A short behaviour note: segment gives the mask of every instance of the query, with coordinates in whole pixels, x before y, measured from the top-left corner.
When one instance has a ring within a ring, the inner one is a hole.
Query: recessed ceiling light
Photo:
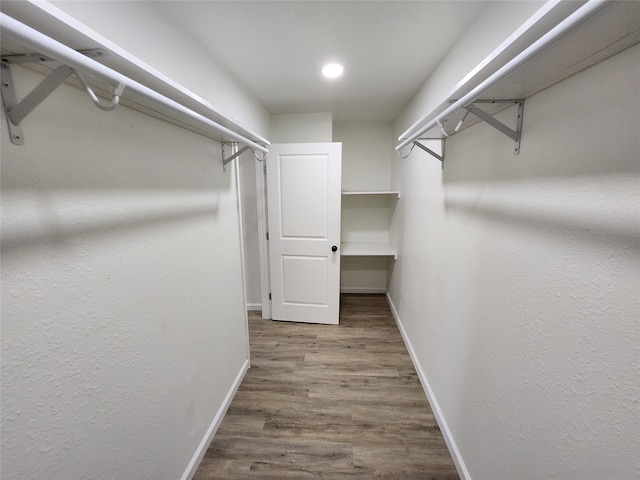
[[[322,73],[325,77],[330,78],[336,78],[342,75],[343,71],[342,65],[335,63],[325,65],[322,69]]]

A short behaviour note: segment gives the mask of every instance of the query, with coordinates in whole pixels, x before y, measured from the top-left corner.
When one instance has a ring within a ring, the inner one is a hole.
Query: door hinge
[[[270,292],[268,296],[270,301],[271,299],[272,301],[272,295]]]
[[[266,239],[268,242],[269,238],[269,232],[266,232]]]

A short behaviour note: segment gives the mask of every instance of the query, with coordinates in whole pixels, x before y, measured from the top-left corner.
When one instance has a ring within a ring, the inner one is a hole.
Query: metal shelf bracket
[[[24,145],[24,137],[20,123],[61,84],[71,75],[75,72],[73,68],[66,65],[59,66],[50,73],[30,92],[22,100],[18,101],[11,69],[11,64],[20,64],[52,61],[51,58],[38,54],[31,54],[27,55],[15,55],[2,57],[0,67],[1,94],[3,106],[7,119],[11,142],[17,145]],[[89,57],[99,57],[107,53],[100,49],[79,51]]]
[[[442,121],[436,117],[436,125],[439,126],[442,134],[442,138],[417,138],[410,143],[418,147],[432,156],[442,162],[442,166],[444,169],[445,155],[446,139],[454,135],[464,128],[474,123],[466,120],[470,113],[515,141],[514,150],[514,155],[519,154],[520,149],[521,135],[523,124],[524,99],[506,100],[482,100],[480,99],[460,108],[467,111],[452,130],[447,131],[444,124],[447,120]],[[515,130],[511,128],[495,118],[492,114],[480,108],[477,104],[513,104],[517,105],[517,113],[516,126]],[[437,153],[419,141],[422,140],[441,140],[441,154]],[[451,100],[452,103],[458,100]]]
[[[515,141],[514,152],[515,155],[519,154],[523,119],[524,99],[520,99],[518,100],[496,101],[491,100],[481,101],[483,100],[478,100],[464,107],[466,110]],[[504,124],[485,111],[478,107],[475,103],[516,103],[518,106],[517,112],[516,129],[514,130]]]
[[[442,168],[444,168],[445,155],[446,137],[441,139],[421,139],[424,140],[441,140],[441,154],[437,154],[436,152],[419,142],[420,139],[414,141],[413,144],[426,152],[437,159],[442,162]]]
[[[223,170],[226,170],[226,165],[250,148],[249,146],[245,146],[238,150],[238,145],[235,143],[231,144],[232,152],[233,152],[229,157],[225,158],[225,143],[221,143],[222,152],[223,166]]]
[[[2,99],[3,105],[8,122],[10,137],[12,143],[18,145],[24,145],[24,138],[20,124],[25,117],[44,100],[62,83],[73,73],[73,69],[65,65],[60,66],[53,71],[21,101],[17,101],[10,63],[3,60],[1,64]]]
[[[248,150],[252,151],[256,160],[263,163],[266,173],[266,153],[263,153],[262,158],[258,157],[254,149],[250,146],[245,146],[238,150],[239,144],[235,142],[225,144],[223,141],[221,144],[223,164],[223,171],[226,171],[226,165],[236,158],[241,155]],[[230,146],[231,148],[231,154],[225,159],[225,145]]]

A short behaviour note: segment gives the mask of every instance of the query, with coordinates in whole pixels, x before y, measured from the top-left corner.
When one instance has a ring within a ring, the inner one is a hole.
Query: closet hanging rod
[[[554,27],[511,60],[466,94],[453,103],[442,112],[407,137],[411,129],[404,132],[398,139],[399,143],[395,148],[398,152],[406,146],[416,141],[421,136],[444,121],[452,114],[461,108],[468,106],[480,97],[485,92],[512,73],[563,35],[567,33],[596,13],[607,4],[609,0],[590,0]]]
[[[125,88],[149,100],[164,105],[179,115],[195,121],[202,126],[205,131],[212,129],[221,134],[260,152],[267,153],[268,149],[264,146],[259,144],[228,128],[221,125],[175,101],[108,67],[93,60],[78,52],[5,14],[0,12],[0,29],[2,35],[17,41],[37,51],[74,69],[91,74],[107,81],[115,87],[122,84]]]

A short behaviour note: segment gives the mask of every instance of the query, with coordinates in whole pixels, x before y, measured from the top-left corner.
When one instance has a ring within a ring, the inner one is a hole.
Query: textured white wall
[[[332,113],[314,113],[312,114],[284,114],[271,116],[270,133],[270,139],[271,143],[315,143],[332,142]]]
[[[23,122],[26,145],[17,147],[9,143],[4,113],[1,126],[2,188],[2,479],[179,479],[188,468],[248,358],[234,167],[222,172],[219,143],[123,107],[107,113],[97,110],[82,91],[63,84]],[[207,77],[209,59],[200,58],[188,69],[189,75],[209,82],[188,86],[207,99],[242,99],[241,89],[231,87],[233,81]],[[251,127],[269,126],[251,98],[243,98],[236,113]],[[111,23],[107,14],[102,31],[108,38],[110,27],[131,35],[139,31],[134,14]],[[175,33],[150,14],[144,33],[158,32],[158,42],[170,44]],[[41,78],[16,66],[15,74],[21,97]],[[125,2],[113,2],[113,8],[140,8]],[[171,59],[165,51],[155,66],[159,68]],[[145,57],[142,41],[135,54]],[[192,49],[185,58],[195,58]]]
[[[403,190],[392,237],[400,252],[390,283],[390,296],[422,370],[471,479],[628,479],[640,477],[637,454],[640,450],[640,363],[640,297],[638,291],[640,264],[640,143],[638,136],[640,124],[640,46],[636,46],[527,100],[521,154],[513,156],[513,141],[485,125],[476,125],[449,140],[444,175],[439,162],[417,150],[407,159],[394,161],[393,186]],[[502,121],[513,122],[513,109],[499,114]]]
[[[354,124],[335,124],[333,128],[333,137],[335,142],[342,142],[343,148],[342,189],[347,191],[386,190],[390,188],[390,178],[391,166],[389,154],[393,149],[393,123],[356,123]]]
[[[261,168],[263,164],[256,161],[253,153],[249,151],[239,157],[240,186],[242,202],[243,242],[245,266],[245,278],[247,305],[249,309],[258,309],[261,304],[260,265],[259,256],[258,219],[256,177],[256,169]]]

